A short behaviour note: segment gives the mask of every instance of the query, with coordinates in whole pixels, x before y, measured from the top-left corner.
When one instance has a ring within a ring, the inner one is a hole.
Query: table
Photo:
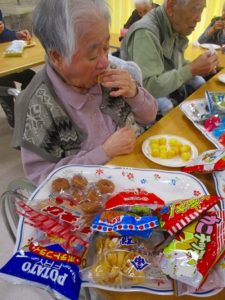
[[[31,68],[44,63],[45,61],[45,52],[42,46],[39,41],[36,37],[31,38],[36,44],[36,45],[32,47],[24,48],[23,53],[21,57],[4,57],[3,51],[4,52],[6,48],[10,43],[1,43],[0,46],[0,77],[1,77],[17,72],[23,71],[23,70]]]
[[[189,44],[184,53],[184,57],[189,60],[192,61],[198,57],[198,56],[202,54],[206,51],[208,51],[208,50],[196,45],[196,46],[190,43]],[[219,67],[221,68],[225,68],[225,53],[222,52],[221,49],[217,49],[216,52],[219,58]]]
[[[186,118],[180,109],[177,107],[170,112],[156,123],[137,139],[136,145],[134,151],[128,155],[119,156],[111,160],[108,164],[120,166],[156,169],[171,170],[180,170],[180,168],[172,168],[161,166],[149,160],[142,154],[141,147],[144,140],[148,137],[157,134],[175,134],[190,140],[198,149],[199,153],[211,149],[215,149],[215,146],[203,136],[201,132],[193,125],[191,121]],[[111,300],[151,300],[174,300],[179,298],[172,296],[167,296],[153,295],[145,293],[120,293],[100,291],[98,292],[103,295],[104,299]],[[195,99],[204,98],[205,90],[214,91],[224,91],[225,85],[217,80],[218,74],[212,78],[203,86],[184,101]],[[207,174],[203,175],[196,175],[206,186],[209,192],[215,194],[214,182],[211,174]],[[201,298],[207,300],[225,300],[225,288],[222,292],[212,297]],[[192,296],[183,296],[181,300],[189,300]],[[225,72],[224,70],[219,73]]]

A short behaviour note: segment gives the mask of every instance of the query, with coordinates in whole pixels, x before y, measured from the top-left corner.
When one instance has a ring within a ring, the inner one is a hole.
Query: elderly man
[[[134,0],[135,10],[134,9],[131,15],[124,26],[124,28],[128,29],[133,23],[139,20],[149,11],[154,8],[152,0]]]
[[[27,89],[21,95],[16,104],[16,124],[14,134],[14,147],[21,147],[22,161],[27,177],[37,184],[43,180],[53,169],[70,163],[85,164],[103,164],[117,155],[127,154],[133,151],[136,139],[136,134],[143,132],[145,126],[155,121],[157,106],[155,99],[144,89],[138,86],[126,69],[108,69],[109,30],[110,18],[109,9],[106,0],[40,0],[34,12],[33,19],[34,34],[39,38],[46,52],[47,61],[45,68],[36,75]],[[50,18],[51,14],[55,18]]]
[[[171,97],[176,99],[178,103],[200,86],[204,81],[201,76],[208,75],[215,70],[218,64],[218,59],[216,55],[206,52],[193,61],[189,62],[185,60],[183,54],[188,42],[187,36],[195,29],[196,25],[200,20],[203,9],[206,5],[205,0],[165,0],[162,6],[158,7],[145,15],[142,19],[131,26],[122,43],[121,50],[121,58],[135,61],[140,67],[143,73],[143,79],[144,87],[156,97],[163,97],[167,100]]]

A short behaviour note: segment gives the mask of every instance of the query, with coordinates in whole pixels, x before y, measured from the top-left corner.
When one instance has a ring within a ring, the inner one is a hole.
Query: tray
[[[207,103],[206,99],[197,99],[195,100],[189,101],[181,103],[179,107],[186,116],[203,135],[209,140],[219,149],[225,148],[224,147],[215,136],[213,136],[212,132],[207,131],[202,124],[203,123],[198,122],[198,116],[197,118],[195,109],[202,115],[208,113],[207,109],[206,111]]]
[[[60,168],[53,171],[33,193],[29,200],[33,204],[49,196],[51,189],[51,182],[58,177],[64,177],[71,178],[73,175],[78,173],[84,175],[90,181],[96,181],[100,179],[107,178],[111,180],[115,183],[116,187],[115,193],[128,188],[136,188],[138,187],[146,190],[149,192],[153,192],[163,199],[166,202],[170,202],[174,200],[187,198],[209,194],[204,184],[195,177],[186,173],[174,171],[167,171],[148,169],[143,169],[107,166],[99,166],[69,165]],[[128,289],[121,289],[104,286],[95,285],[95,287],[118,292],[133,292],[135,291],[161,295],[172,295],[173,293],[172,281],[168,279],[166,282],[158,283],[151,286],[134,286]],[[20,218],[18,228],[16,249],[19,249],[26,244],[28,239],[38,236],[36,230],[24,223],[24,219]],[[219,290],[212,290],[204,292],[193,294],[199,297],[208,297],[219,292]],[[83,286],[94,286],[87,281],[82,283]]]

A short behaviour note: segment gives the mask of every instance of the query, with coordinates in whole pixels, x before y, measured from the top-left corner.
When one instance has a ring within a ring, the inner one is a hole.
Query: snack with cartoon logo
[[[204,280],[214,265],[221,259],[224,254],[225,248],[225,211],[210,211],[205,214],[188,226],[183,229],[167,247],[163,251],[164,255],[160,263],[161,268],[163,272],[172,278],[194,287],[194,288],[198,288]]]
[[[195,160],[190,163],[186,166],[182,168],[182,171],[189,173],[195,172],[206,173],[212,172],[215,171],[220,171],[225,170],[225,151],[224,149],[218,150],[220,149],[216,149],[214,150],[209,150],[204,152]]]

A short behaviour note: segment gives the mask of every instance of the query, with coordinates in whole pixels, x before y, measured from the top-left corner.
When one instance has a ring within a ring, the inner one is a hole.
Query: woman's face
[[[4,30],[4,25],[3,21],[0,21],[0,35]]]
[[[57,71],[66,82],[70,85],[79,88],[89,89],[97,83],[97,79],[99,75],[104,73],[108,65],[109,35],[109,31],[108,24],[104,19],[90,25],[86,24],[85,26],[90,26],[88,30],[84,31],[84,33],[81,37],[78,44],[78,51],[73,55],[72,60],[69,65],[63,57],[62,61],[55,67]]]

